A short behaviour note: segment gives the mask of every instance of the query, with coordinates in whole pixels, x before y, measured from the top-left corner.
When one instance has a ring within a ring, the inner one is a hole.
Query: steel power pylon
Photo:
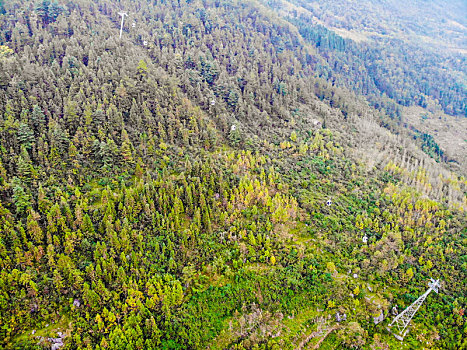
[[[122,36],[122,34],[124,21],[124,17],[128,15],[127,14],[126,12],[119,12],[119,16],[120,14],[122,18],[121,22],[120,35],[120,40]]]
[[[425,300],[432,290],[438,293],[440,285],[440,281],[438,280],[431,279],[431,282],[428,283],[429,289],[413,303],[402,312],[396,316],[392,322],[389,326],[388,330],[391,331],[398,340],[403,340],[408,331],[407,327],[413,317]],[[390,328],[394,326],[396,327],[392,330]]]

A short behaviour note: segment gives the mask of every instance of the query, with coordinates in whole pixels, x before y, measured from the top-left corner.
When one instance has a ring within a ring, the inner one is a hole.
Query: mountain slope
[[[0,85],[0,345],[6,348],[43,348],[60,330],[65,348],[155,349],[242,348],[284,349],[319,343],[343,347],[400,346],[385,329],[392,306],[405,307],[424,291],[428,277],[442,278],[444,289],[420,310],[404,346],[408,348],[428,343],[430,347],[457,348],[464,346],[466,269],[466,180],[426,155],[386,112],[373,107],[361,96],[318,75],[322,57],[293,24],[258,2],[184,1],[179,2],[80,0],[38,3],[13,1],[4,3],[0,22],[2,47]],[[122,40],[118,40],[121,10],[127,11]],[[347,313],[347,321],[336,325],[335,312]],[[376,326],[372,318],[382,311],[388,318]],[[311,336],[318,328],[329,337]]]
[[[322,60],[315,66],[316,74],[339,86],[348,88],[363,96],[376,108],[383,111],[415,138],[426,152],[438,161],[445,161],[454,169],[465,174],[467,165],[466,158],[467,144],[462,136],[467,130],[464,125],[466,106],[466,57],[462,50],[465,46],[465,28],[461,25],[466,19],[458,15],[463,13],[463,2],[451,2],[447,5],[442,2],[415,2],[403,6],[397,1],[374,2],[370,1],[355,3],[348,1],[334,2],[292,1],[267,2],[274,10],[296,27],[305,40],[317,50],[317,56]],[[446,45],[456,45],[456,50],[449,49]],[[429,123],[422,123],[427,119],[431,119]]]

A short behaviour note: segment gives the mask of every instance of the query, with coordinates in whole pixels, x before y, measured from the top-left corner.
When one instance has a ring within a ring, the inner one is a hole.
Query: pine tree
[[[14,177],[12,182],[13,192],[13,201],[16,207],[17,214],[21,214],[25,213],[28,208],[30,208],[31,204],[31,196],[23,186],[23,185],[20,180],[16,177]]]
[[[39,135],[45,131],[46,120],[45,116],[43,112],[38,105],[34,105],[31,117],[33,124],[35,129],[36,135]]]
[[[28,150],[31,148],[35,141],[33,132],[26,123],[21,123],[18,130],[18,141],[20,142],[21,146]]]
[[[6,170],[3,166],[1,159],[0,162],[0,191],[8,182],[7,172]]]
[[[142,78],[146,77],[148,70],[148,69],[147,65],[145,61],[141,59],[138,64],[137,69],[138,76],[139,76],[141,80]]]
[[[133,148],[131,142],[125,129],[123,129],[122,132],[122,139],[121,154],[123,158],[123,164],[127,165],[128,166],[132,164],[133,164],[133,157],[132,150]]]
[[[81,232],[87,237],[91,239],[95,238],[95,232],[94,227],[91,220],[90,216],[87,214],[84,215],[82,226],[81,224],[80,228]]]
[[[32,180],[32,176],[33,170],[32,163],[27,152],[25,148],[23,148],[21,154],[18,158],[18,174],[20,178],[24,184],[30,184]]]
[[[135,130],[141,130],[142,121],[139,108],[137,104],[135,99],[133,99],[132,104],[130,110],[130,123],[131,127]]]
[[[32,210],[31,210],[29,215],[28,216],[27,221],[27,225],[28,233],[33,239],[36,244],[42,244],[44,236],[42,230],[39,225],[37,221],[40,217],[39,215]]]

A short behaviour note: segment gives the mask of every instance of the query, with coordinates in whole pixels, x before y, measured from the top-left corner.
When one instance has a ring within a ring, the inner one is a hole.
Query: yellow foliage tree
[[[7,46],[5,45],[0,45],[0,58],[8,57],[14,53],[14,51]]]

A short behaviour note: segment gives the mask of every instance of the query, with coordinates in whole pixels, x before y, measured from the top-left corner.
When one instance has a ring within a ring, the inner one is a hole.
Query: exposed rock
[[[73,306],[78,307],[80,307],[81,303],[80,303],[79,299],[74,299],[73,304]]]
[[[62,343],[55,343],[51,345],[51,350],[57,350],[61,348],[64,344]]]
[[[342,316],[338,311],[336,314],[336,321],[339,322],[346,321],[347,317],[345,313]]]
[[[322,122],[318,120],[315,119],[313,120],[312,121],[314,128],[318,129],[321,128],[322,128]]]
[[[39,311],[39,307],[38,307],[37,303],[35,303],[31,305],[30,310],[31,313],[34,313]]]
[[[394,306],[391,311],[393,315],[398,315],[398,313],[397,306]]]
[[[61,332],[58,333],[59,337],[57,338],[50,338],[46,339],[51,343],[51,350],[57,350],[64,346],[63,341],[63,337]]]
[[[49,341],[53,343],[61,343],[63,342],[61,337],[57,338],[48,338],[48,342]]]
[[[382,310],[380,314],[380,315],[376,317],[374,317],[374,323],[377,324],[383,321],[384,319],[384,314]]]

